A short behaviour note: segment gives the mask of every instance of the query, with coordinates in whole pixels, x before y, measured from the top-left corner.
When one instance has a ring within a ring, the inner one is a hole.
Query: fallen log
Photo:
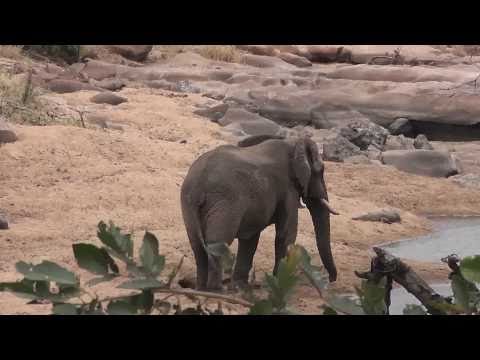
[[[387,306],[387,315],[390,304],[390,294],[392,287],[392,280],[404,287],[407,291],[418,299],[425,307],[430,314],[435,315],[444,315],[448,312],[456,312],[455,308],[452,304],[451,299],[442,296],[429,286],[413,269],[398,258],[394,256],[387,251],[377,247],[372,248],[377,255],[371,260],[371,269],[367,272],[360,272],[354,271],[357,277],[378,283],[385,275],[387,278],[387,282],[385,298],[385,302]]]

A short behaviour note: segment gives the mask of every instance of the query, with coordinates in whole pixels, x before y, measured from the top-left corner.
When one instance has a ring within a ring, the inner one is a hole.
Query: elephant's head
[[[299,140],[295,145],[293,160],[293,170],[298,184],[300,196],[303,201],[306,205],[311,215],[315,231],[317,247],[322,261],[329,274],[330,282],[334,282],[337,277],[337,272],[331,250],[330,241],[330,213],[337,215],[338,213],[329,205],[327,191],[324,179],[324,164],[320,158],[317,145],[309,138]]]

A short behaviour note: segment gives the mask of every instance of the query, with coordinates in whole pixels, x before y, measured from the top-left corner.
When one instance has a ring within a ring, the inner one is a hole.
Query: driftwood
[[[407,291],[413,295],[423,304],[430,314],[435,315],[445,314],[445,308],[452,308],[451,300],[440,295],[434,290],[421,278],[412,269],[412,268],[385,250],[377,247],[372,248],[377,256],[372,259],[370,272],[354,272],[360,278],[370,280],[376,283],[385,276],[387,277],[387,285],[386,289],[385,302],[387,306],[387,315],[390,304],[390,292],[392,288],[392,282],[394,281],[404,287]],[[452,261],[448,261],[449,265],[453,265]]]

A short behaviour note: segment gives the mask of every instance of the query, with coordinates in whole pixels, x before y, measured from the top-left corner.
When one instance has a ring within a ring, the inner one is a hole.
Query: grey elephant
[[[275,224],[275,263],[273,271],[275,275],[281,259],[286,255],[287,247],[295,242],[297,236],[298,218],[298,209],[306,205],[311,215],[315,231],[317,247],[322,261],[329,274],[330,283],[336,281],[337,272],[330,246],[330,213],[339,214],[329,205],[324,176],[324,165],[319,155],[317,145],[309,138],[286,139],[282,137],[261,135],[248,138],[235,145],[223,145],[200,156],[192,165],[182,185],[181,192],[182,213],[188,237],[195,257],[197,272],[197,289],[221,290],[223,273],[221,259],[207,252],[207,245],[218,243],[231,244],[234,239],[238,238],[238,249],[233,275],[234,284],[242,286],[248,283],[248,277],[261,232],[271,224]]]

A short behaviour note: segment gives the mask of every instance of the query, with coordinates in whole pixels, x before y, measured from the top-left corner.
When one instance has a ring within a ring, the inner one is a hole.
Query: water
[[[456,254],[461,257],[480,254],[480,217],[444,218],[430,218],[434,224],[434,231],[429,235],[397,242],[380,246],[398,257],[423,261],[440,262],[442,258],[452,254]],[[391,293],[391,299],[390,314],[395,315],[402,314],[406,304],[414,304],[421,305],[419,301],[402,287],[393,289]],[[451,296],[452,294],[450,283],[440,283],[438,284],[428,284],[442,296]]]
[[[480,217],[466,217],[464,218],[433,218],[431,219],[434,224],[434,230],[431,234],[424,236],[400,241],[382,246],[382,247],[398,257],[422,261],[439,262],[442,258],[452,254],[456,254],[461,257],[480,254]]]

